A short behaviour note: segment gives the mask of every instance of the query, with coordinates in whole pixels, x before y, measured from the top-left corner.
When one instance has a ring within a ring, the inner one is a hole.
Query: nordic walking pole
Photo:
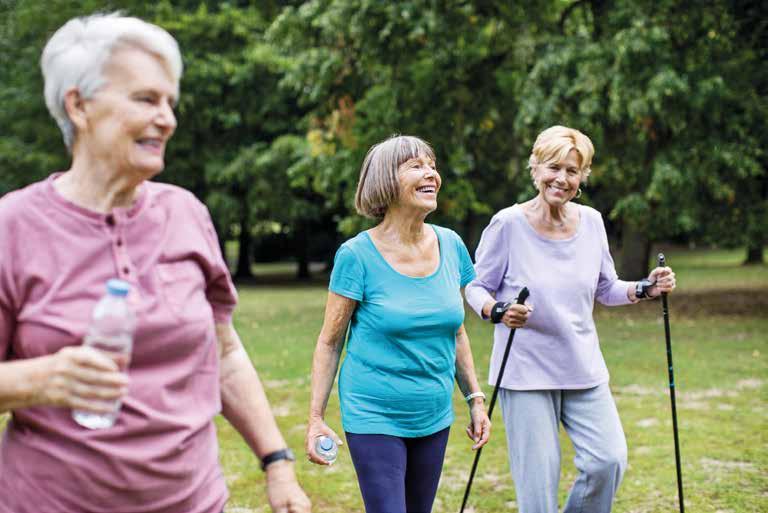
[[[492,396],[489,407],[488,416],[490,421],[493,412],[503,375],[509,355],[516,329],[512,328],[510,331],[507,343]],[[476,453],[470,475],[464,495],[461,507],[460,513],[463,513],[469,496],[473,480],[482,451],[481,446]],[[518,296],[517,300],[517,304],[523,304],[529,296],[529,292],[527,288],[523,287]]]
[[[675,454],[679,507],[680,513],[684,513],[684,504],[680,454],[678,430],[676,410],[675,388],[671,341],[669,318],[667,297],[667,293],[661,293],[665,330],[670,394],[674,439]],[[666,266],[665,257],[663,253],[658,253],[658,264],[661,268]]]

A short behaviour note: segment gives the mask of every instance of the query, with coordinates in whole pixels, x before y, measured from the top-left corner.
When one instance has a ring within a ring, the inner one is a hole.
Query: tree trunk
[[[747,216],[747,228],[746,232],[747,238],[747,251],[745,265],[758,264],[763,264],[764,248],[766,237],[765,231],[768,229],[768,224],[765,220],[768,215],[768,207],[759,203],[752,207]]]
[[[750,244],[747,248],[747,256],[744,265],[759,264],[764,264],[764,245],[752,245]]]
[[[296,247],[297,269],[297,280],[308,280],[310,277],[309,267],[308,234],[307,228],[305,223],[299,220],[296,235]]]
[[[251,267],[252,260],[251,256],[252,244],[252,239],[250,231],[249,216],[249,210],[243,201],[241,220],[240,218],[239,251],[235,278],[240,279],[249,278],[253,278]]]
[[[635,223],[625,220],[622,235],[622,255],[619,270],[619,275],[621,279],[628,280],[638,280],[647,276],[649,272],[649,256],[651,248],[651,243],[646,231],[640,229]]]
[[[463,224],[463,232],[465,233],[460,234],[471,256],[474,257],[477,245],[480,235],[478,232],[477,216],[473,212],[468,212]]]
[[[220,224],[216,219],[212,218],[212,222],[217,236],[219,247],[221,254],[228,268],[231,273],[231,262],[227,259],[226,244],[229,234],[223,230]]]
[[[763,264],[764,250],[768,228],[768,178],[763,178],[759,195],[748,207],[747,216],[746,236],[747,242],[747,253],[744,265],[759,264]]]

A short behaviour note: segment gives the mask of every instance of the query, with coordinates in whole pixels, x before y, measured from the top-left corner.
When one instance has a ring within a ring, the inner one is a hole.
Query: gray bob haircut
[[[45,84],[44,93],[47,108],[61,129],[66,147],[71,151],[75,138],[75,129],[66,111],[64,102],[66,93],[75,87],[84,99],[91,98],[106,82],[102,72],[114,50],[121,48],[138,48],[154,54],[164,62],[178,86],[182,71],[181,54],[176,40],[164,29],[134,17],[127,17],[117,12],[108,14],[99,14],[71,19],[56,31],[46,44],[41,57],[41,66]]]
[[[386,140],[371,147],[368,152],[362,165],[355,198],[355,207],[358,213],[368,218],[379,219],[384,217],[389,206],[396,201],[400,193],[400,188],[397,173],[399,166],[410,159],[425,156],[435,160],[434,151],[428,143],[417,137],[400,135],[395,135]]]

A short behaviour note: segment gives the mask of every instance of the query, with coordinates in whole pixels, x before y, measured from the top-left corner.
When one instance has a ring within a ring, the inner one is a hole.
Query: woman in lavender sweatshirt
[[[525,327],[518,332],[504,374],[499,395],[507,436],[510,464],[516,487],[518,509],[522,513],[553,513],[558,511],[557,494],[561,459],[558,433],[561,422],[575,447],[577,474],[563,513],[608,513],[626,467],[627,451],[623,429],[608,385],[609,375],[600,349],[592,313],[595,300],[607,306],[633,303],[675,290],[675,275],[669,267],[655,268],[645,280],[633,282],[619,280],[610,253],[601,213],[570,201],[580,195],[580,184],[588,178],[594,149],[589,137],[574,129],[555,125],[543,131],[536,140],[529,161],[537,197],[497,212],[483,233],[476,255],[476,278],[466,288],[466,300],[478,314],[497,323],[488,383],[495,384],[510,327]],[[523,285],[529,287],[532,306],[512,306],[502,318],[494,313],[496,302],[512,302]]]

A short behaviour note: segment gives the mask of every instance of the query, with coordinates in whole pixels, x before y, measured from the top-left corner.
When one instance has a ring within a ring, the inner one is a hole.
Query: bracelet
[[[486,399],[486,395],[481,391],[477,391],[479,392],[475,392],[468,394],[465,398],[466,402],[468,403],[473,399],[479,397],[480,397],[484,400]]]

